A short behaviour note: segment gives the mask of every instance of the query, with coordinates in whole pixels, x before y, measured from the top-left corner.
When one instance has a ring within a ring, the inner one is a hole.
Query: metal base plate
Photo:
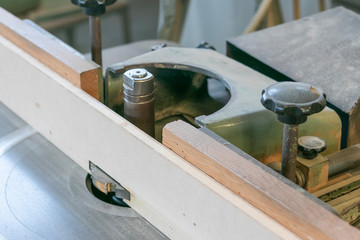
[[[29,134],[29,127],[24,126],[24,131],[18,131],[12,135],[5,133],[0,136],[0,148],[4,149],[0,156],[0,234],[9,239],[114,239],[166,239],[166,237],[132,209],[111,205],[96,198],[91,194],[86,185],[86,179],[87,173],[58,149],[39,134],[33,132]],[[0,103],[0,112],[6,113],[0,118],[9,117],[11,121],[1,121],[0,129],[16,129],[19,119]],[[18,143],[6,148],[15,136]]]

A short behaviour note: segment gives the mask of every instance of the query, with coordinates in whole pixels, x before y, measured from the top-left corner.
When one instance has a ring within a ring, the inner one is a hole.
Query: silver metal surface
[[[29,126],[25,126],[25,127],[18,129],[11,133],[7,135],[2,138],[0,138],[0,157],[7,151],[14,146],[32,135],[36,133],[36,131]]]
[[[4,136],[9,134],[19,128],[26,126],[26,123],[11,111],[4,105],[0,102],[0,138],[2,138]]]
[[[0,136],[1,149],[5,149],[0,157],[0,236],[9,239],[165,239],[167,238],[132,209],[117,206],[106,203],[94,197],[89,190],[86,180],[88,173],[81,168],[42,136],[34,133],[32,129],[27,126],[8,134]],[[23,122],[0,103],[0,111],[10,114],[0,115],[0,130],[15,128],[14,123],[18,124]],[[13,141],[9,145],[6,140]]]
[[[151,73],[144,69],[140,68],[136,68],[126,71],[124,74],[123,93],[124,91],[124,117],[129,121],[154,138],[155,134],[155,124],[154,101],[154,77]]]

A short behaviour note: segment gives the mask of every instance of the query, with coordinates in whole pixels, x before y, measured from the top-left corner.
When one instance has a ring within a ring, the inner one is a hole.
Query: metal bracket
[[[130,201],[130,192],[127,190],[102,170],[97,166],[91,162],[89,162],[89,168],[91,172],[91,177],[93,185],[99,190],[104,193],[107,194],[110,192],[114,192],[116,197],[121,199],[125,199]]]

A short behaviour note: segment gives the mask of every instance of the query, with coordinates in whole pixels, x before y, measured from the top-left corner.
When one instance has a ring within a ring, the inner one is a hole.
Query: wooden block
[[[296,234],[303,239],[359,239],[360,235],[359,231],[316,203],[306,196],[300,193],[292,187],[290,187],[291,183],[286,183],[271,173],[255,162],[256,160],[245,154],[241,155],[201,131],[186,123],[179,120],[166,125],[163,130],[163,144],[175,152],[201,170],[222,184],[236,194],[247,201]]]
[[[99,100],[99,79],[102,78],[100,67],[95,63],[88,61],[72,52],[57,41],[53,39],[27,24],[2,8],[0,8],[0,34],[44,64],[66,79],[82,89],[95,98]]]

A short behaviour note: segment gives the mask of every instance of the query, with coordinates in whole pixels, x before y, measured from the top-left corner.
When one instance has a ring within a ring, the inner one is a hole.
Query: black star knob
[[[272,85],[266,88],[262,91],[262,95],[261,102],[264,107],[278,115],[278,120],[286,124],[293,125],[297,125],[303,123],[307,120],[307,116],[321,111],[325,108],[326,104],[326,95],[319,89],[311,85],[305,83],[293,82],[281,82]]]
[[[325,150],[326,150],[326,142],[322,139],[318,137],[314,136],[303,136],[298,138],[298,148],[302,153],[304,157],[308,159],[312,159],[316,157],[317,155]]]
[[[105,13],[105,7],[112,4],[116,2],[116,0],[71,0],[72,3],[78,6],[82,7],[85,14],[91,16],[97,16]]]

